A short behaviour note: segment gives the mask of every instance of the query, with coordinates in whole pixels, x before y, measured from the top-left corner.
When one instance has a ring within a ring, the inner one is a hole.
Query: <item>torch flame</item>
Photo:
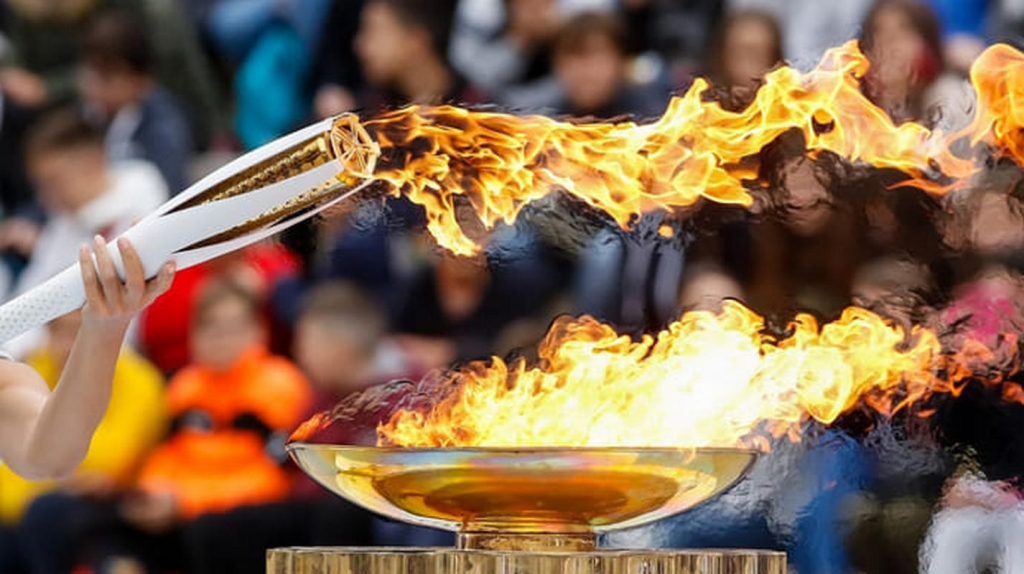
[[[764,320],[748,308],[730,300],[719,314],[703,311],[687,313],[659,334],[634,340],[589,317],[557,319],[540,346],[537,364],[499,359],[474,363],[450,375],[456,384],[428,409],[401,409],[378,429],[381,443],[408,447],[519,446],[763,446],[766,435],[798,437],[800,427],[811,418],[826,424],[860,404],[887,415],[936,393],[958,393],[971,371],[969,362],[985,350],[971,345],[967,356],[945,353],[934,331],[916,327],[909,333],[867,310],[849,307],[838,320],[820,327],[810,315],[799,315],[790,326],[790,335],[780,338],[766,334]]]
[[[459,196],[468,201],[485,227],[512,221],[526,204],[558,189],[608,214],[623,227],[638,214],[654,210],[678,210],[703,199],[746,206],[752,203],[749,159],[784,132],[800,130],[811,153],[828,151],[852,161],[901,170],[910,176],[909,184],[937,193],[974,174],[984,162],[957,156],[950,150],[958,140],[991,145],[1018,162],[1024,159],[1024,140],[1019,133],[1024,121],[1024,55],[1007,45],[991,46],[972,68],[972,80],[979,97],[974,119],[964,131],[944,135],[912,122],[897,125],[862,93],[860,83],[870,64],[853,41],[827,52],[817,67],[806,74],[785,66],[768,74],[750,106],[734,113],[707,99],[708,82],[698,79],[684,95],[672,99],[662,118],[650,124],[622,123],[575,124],[537,116],[523,117],[444,106],[436,107],[413,106],[391,112],[366,123],[380,145],[382,157],[375,175],[426,209],[429,230],[442,246],[458,254],[471,254],[479,248],[457,221],[455,204]]]

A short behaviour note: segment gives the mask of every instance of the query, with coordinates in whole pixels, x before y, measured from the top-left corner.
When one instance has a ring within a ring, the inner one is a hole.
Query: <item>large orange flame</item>
[[[810,315],[799,315],[790,326],[791,334],[781,339],[766,334],[763,319],[739,303],[726,302],[721,313],[689,312],[659,334],[635,341],[588,317],[557,319],[541,345],[537,364],[497,359],[474,363],[450,375],[457,384],[427,410],[401,409],[378,431],[382,444],[416,447],[495,446],[761,446],[766,436],[798,435],[801,425],[812,418],[827,424],[859,404],[888,415],[935,393],[958,393],[975,360],[985,361],[985,348],[968,344],[962,354],[945,353],[933,331],[916,327],[909,334],[865,309],[848,308],[838,320],[820,327]]]
[[[460,254],[474,253],[479,247],[460,226],[455,207],[458,196],[468,200],[485,227],[513,220],[524,206],[557,188],[605,212],[624,226],[636,215],[650,210],[687,208],[701,198],[747,206],[753,201],[745,186],[753,176],[748,160],[785,131],[800,130],[810,152],[830,151],[852,161],[905,171],[916,186],[935,193],[975,173],[983,163],[955,155],[951,150],[957,140],[990,144],[1016,160],[1024,160],[1024,139],[1019,136],[1024,117],[1024,55],[1005,44],[991,47],[976,62],[971,77],[980,102],[968,129],[952,134],[935,133],[918,123],[897,124],[862,94],[860,82],[870,65],[854,41],[826,53],[817,68],[805,74],[784,66],[767,75],[753,102],[744,111],[732,112],[705,98],[709,84],[698,79],[684,95],[672,99],[664,116],[651,124],[619,123],[575,124],[537,116],[522,117],[443,106],[437,107],[411,106],[366,122],[379,143],[384,157],[375,175],[426,209],[429,230],[443,247]]]

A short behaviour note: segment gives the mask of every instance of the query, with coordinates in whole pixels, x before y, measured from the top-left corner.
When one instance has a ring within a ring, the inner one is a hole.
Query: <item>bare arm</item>
[[[126,240],[118,244],[124,262],[126,281],[120,280],[102,240],[96,239],[94,264],[91,250],[83,246],[80,260],[87,296],[81,327],[56,389],[51,393],[40,377],[28,367],[8,361],[0,362],[0,457],[16,472],[30,478],[50,478],[69,474],[86,455],[93,434],[102,419],[108,405],[114,371],[126,331],[133,316],[169,287],[173,273],[172,265],[165,266],[156,279],[146,283],[139,256]]]

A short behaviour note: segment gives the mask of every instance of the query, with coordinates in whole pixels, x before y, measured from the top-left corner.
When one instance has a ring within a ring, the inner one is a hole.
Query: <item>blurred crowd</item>
[[[900,174],[852,166],[827,154],[806,158],[799,137],[785,135],[762,152],[759,166],[768,194],[752,211],[701,204],[681,218],[651,213],[626,230],[539,211],[495,231],[478,257],[457,257],[438,250],[423,229],[423,212],[399,197],[366,205],[178,274],[175,286],[140,317],[117,369],[111,405],[81,469],[60,484],[27,483],[0,466],[0,573],[260,572],[267,547],[295,545],[446,544],[444,534],[385,523],[332,498],[286,462],[284,440],[299,423],[357,389],[496,354],[530,353],[556,313],[589,313],[632,333],[658,329],[686,310],[713,310],[726,298],[738,298],[783,326],[797,309],[829,320],[851,303],[867,307],[900,324],[952,325],[998,350],[1007,324],[1024,331],[1024,196],[1019,169],[995,164],[975,188],[941,197],[893,187]],[[653,119],[698,76],[711,79],[711,97],[734,109],[749,103],[765,73],[785,63],[810,70],[825,50],[857,37],[872,66],[862,91],[897,122],[913,121],[948,130],[961,125],[974,106],[966,74],[977,55],[991,42],[1024,40],[1024,0],[374,0],[4,0],[0,8],[0,300],[25,292],[74,261],[78,246],[96,235],[115,236],[192,182],[230,159],[314,120],[353,110],[366,116],[409,103],[453,103],[578,119]],[[1003,487],[943,490],[946,479],[967,464],[990,480],[1010,480],[1024,471],[1024,409],[970,387],[959,402],[937,409],[939,446],[968,445],[971,456],[949,456],[911,477],[892,470],[907,458],[823,431],[800,454],[810,478],[793,483],[817,495],[786,521],[757,506],[741,521],[713,506],[671,535],[671,544],[787,547],[799,572],[914,572],[936,503],[945,500],[947,520],[929,534],[932,546],[979,532],[956,527],[956,508],[1007,508],[980,500],[1020,500]],[[11,349],[55,385],[77,328],[73,314],[13,343]],[[842,426],[852,436],[875,435],[852,416]],[[1008,536],[1024,536],[1018,520],[1005,520]]]

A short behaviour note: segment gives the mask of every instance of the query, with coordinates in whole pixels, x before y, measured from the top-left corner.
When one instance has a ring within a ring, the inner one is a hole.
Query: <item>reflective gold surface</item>
[[[497,538],[510,540],[501,549],[541,550],[555,548],[583,550],[593,547],[593,534],[644,524],[687,510],[727,489],[744,474],[757,455],[752,451],[737,449],[592,448],[561,449],[541,448],[506,449],[490,448],[430,449],[379,448],[293,443],[288,448],[302,469],[325,487],[359,505],[384,516],[416,524],[463,532],[462,547],[495,548],[487,542]],[[517,533],[572,534],[568,539],[545,544],[534,537],[516,538]]]
[[[440,549],[348,548],[293,548],[268,551],[267,574],[303,574],[320,573],[343,574],[648,574],[786,574],[786,557],[783,553],[760,551],[687,550],[625,551],[606,550],[602,551],[551,553],[494,552]]]

